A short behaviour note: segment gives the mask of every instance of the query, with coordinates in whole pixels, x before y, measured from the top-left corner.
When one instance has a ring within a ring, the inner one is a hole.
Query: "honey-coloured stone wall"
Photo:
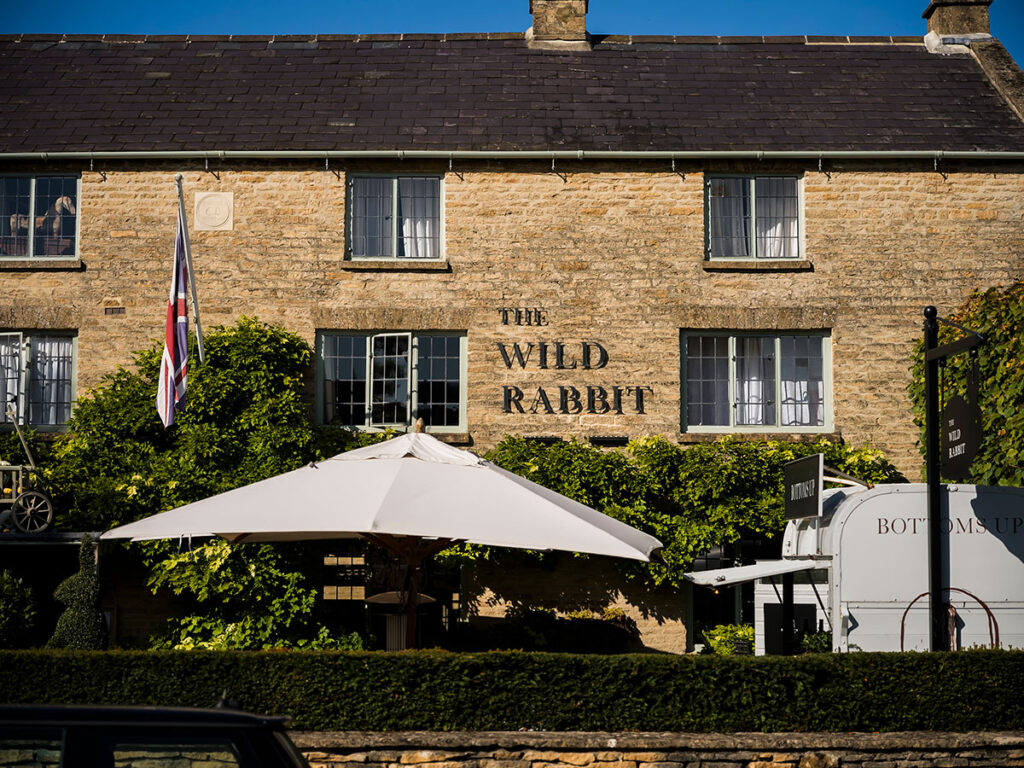
[[[77,384],[80,395],[137,351],[162,337],[177,205],[174,174],[182,172],[190,222],[197,192],[231,192],[234,206],[232,231],[191,231],[195,272],[204,327],[233,323],[242,314],[285,326],[313,342],[318,330],[460,330],[468,335],[467,431],[454,438],[483,451],[506,434],[570,436],[663,434],[681,442],[708,438],[681,431],[680,331],[687,329],[827,330],[831,335],[833,410],[830,437],[882,449],[911,480],[920,478],[921,464],[906,391],[911,343],[921,335],[922,308],[933,303],[946,315],[975,288],[1006,284],[1024,275],[1024,175],[1019,167],[919,163],[735,164],[611,163],[455,161],[451,164],[416,161],[313,162],[251,161],[196,163],[110,161],[93,166],[10,166],[10,172],[81,172],[80,264],[0,264],[0,328],[70,328],[78,333]],[[799,262],[740,268],[704,260],[705,172],[794,173],[802,175],[803,257]],[[436,173],[443,177],[445,264],[369,265],[345,260],[346,175],[357,172]],[[535,345],[524,367],[501,354]],[[540,344],[548,345],[548,368],[538,366]],[[529,309],[517,325],[509,308]],[[562,368],[553,365],[556,344],[561,345]],[[543,388],[552,409],[537,399]],[[518,405],[505,397],[521,391]]]
[[[698,734],[688,733],[585,733],[527,732],[457,732],[335,733],[295,732],[290,736],[305,755],[312,768],[339,768],[357,765],[361,768],[458,768],[474,766],[485,768],[953,768],[1007,768],[1024,765],[1024,734],[1017,732],[993,733],[945,733],[911,732],[882,734],[780,733]]]

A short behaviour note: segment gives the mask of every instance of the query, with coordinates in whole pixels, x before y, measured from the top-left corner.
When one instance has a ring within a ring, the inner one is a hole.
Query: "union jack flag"
[[[165,341],[160,370],[156,406],[165,429],[173,423],[175,411],[183,407],[186,391],[188,360],[187,338],[188,332],[188,316],[186,296],[188,291],[189,272],[185,253],[186,225],[183,208],[179,206],[173,270],[166,316]]]

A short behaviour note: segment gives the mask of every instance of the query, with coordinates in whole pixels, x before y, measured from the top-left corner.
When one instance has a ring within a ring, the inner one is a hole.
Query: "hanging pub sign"
[[[941,439],[942,475],[951,480],[962,480],[968,476],[971,464],[979,448],[979,431],[977,427],[977,404],[973,397],[970,403],[958,394],[949,400],[942,412],[941,421]]]
[[[824,455],[819,453],[789,462],[783,466],[785,495],[784,502],[785,519],[789,520],[816,517],[822,515],[822,493],[824,473]]]

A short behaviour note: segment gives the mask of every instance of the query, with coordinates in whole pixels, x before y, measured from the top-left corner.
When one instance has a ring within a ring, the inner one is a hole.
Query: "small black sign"
[[[820,516],[822,512],[822,490],[824,465],[821,453],[789,462],[784,465],[785,518],[789,520]]]
[[[970,466],[978,450],[977,408],[976,404],[969,403],[962,397],[958,395],[950,399],[943,410],[941,420],[941,441],[942,475],[951,480],[961,480],[969,475]]]

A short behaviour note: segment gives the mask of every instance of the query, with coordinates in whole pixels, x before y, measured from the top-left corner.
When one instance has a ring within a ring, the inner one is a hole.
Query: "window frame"
[[[29,354],[33,338],[46,337],[56,337],[71,340],[71,374],[69,379],[70,397],[68,402],[69,418],[74,414],[76,404],[78,359],[78,331],[42,329],[0,329],[0,336],[20,336],[20,368],[18,380],[18,400],[16,406],[19,426],[28,427],[38,432],[61,432],[67,430],[67,421],[57,424],[32,423],[27,420],[32,382],[30,374],[31,368]],[[8,420],[6,412],[7,403],[0,403],[0,429],[13,429],[13,422]]]
[[[54,178],[75,179],[76,212],[74,216],[75,230],[72,237],[73,243],[73,254],[35,254],[36,237],[32,226],[27,237],[28,244],[27,253],[23,255],[0,253],[0,264],[12,261],[76,261],[80,258],[80,241],[82,198],[82,174],[72,173],[0,173],[0,182],[9,178],[26,178],[30,180],[28,218],[32,223],[40,215],[37,211],[37,183],[39,179]],[[13,239],[15,235],[8,235]]]
[[[706,173],[704,177],[704,255],[706,261],[720,263],[724,262],[785,264],[805,259],[805,245],[804,238],[805,226],[804,175],[800,173],[724,173]],[[757,220],[756,193],[757,179],[780,178],[793,179],[796,183],[797,217],[796,253],[790,256],[776,257],[761,256],[757,252],[757,239],[756,224]],[[746,233],[750,246],[751,256],[716,256],[712,252],[711,184],[718,179],[744,179],[749,184],[750,214],[747,222]]]
[[[321,425],[375,433],[391,430],[411,429],[414,425],[419,407],[418,376],[420,361],[420,337],[433,336],[455,337],[459,339],[459,416],[457,424],[444,426],[425,425],[424,431],[436,434],[461,434],[467,432],[468,368],[468,335],[466,331],[445,329],[413,330],[324,330],[316,332],[316,393],[315,398],[316,422]],[[326,398],[324,392],[326,377],[325,351],[327,337],[365,338],[366,390],[363,424],[331,424],[325,420]],[[373,387],[373,340],[378,337],[406,335],[409,339],[408,396],[408,417],[406,423],[373,423],[372,409]]]
[[[445,174],[425,172],[423,173],[350,173],[346,175],[345,255],[347,260],[357,263],[418,264],[433,264],[446,262],[445,233]],[[399,196],[399,184],[401,180],[415,178],[437,179],[438,188],[438,253],[436,257],[426,258],[402,257],[398,256],[399,239],[399,218],[398,214]],[[360,256],[355,254],[353,246],[354,214],[354,182],[358,179],[388,179],[392,181],[391,208],[391,256]]]
[[[680,335],[681,430],[685,433],[726,434],[828,434],[834,430],[833,393],[833,373],[832,338],[830,330],[745,330],[741,331],[700,329],[684,329]],[[795,337],[800,336],[821,338],[822,377],[823,395],[822,399],[823,423],[817,426],[791,425],[781,425],[782,413],[781,340],[785,337]],[[688,345],[687,340],[692,337],[715,337],[728,339],[728,401],[729,425],[689,425]],[[774,366],[775,424],[737,424],[737,340],[744,338],[758,338],[772,337],[774,341],[773,362]]]

